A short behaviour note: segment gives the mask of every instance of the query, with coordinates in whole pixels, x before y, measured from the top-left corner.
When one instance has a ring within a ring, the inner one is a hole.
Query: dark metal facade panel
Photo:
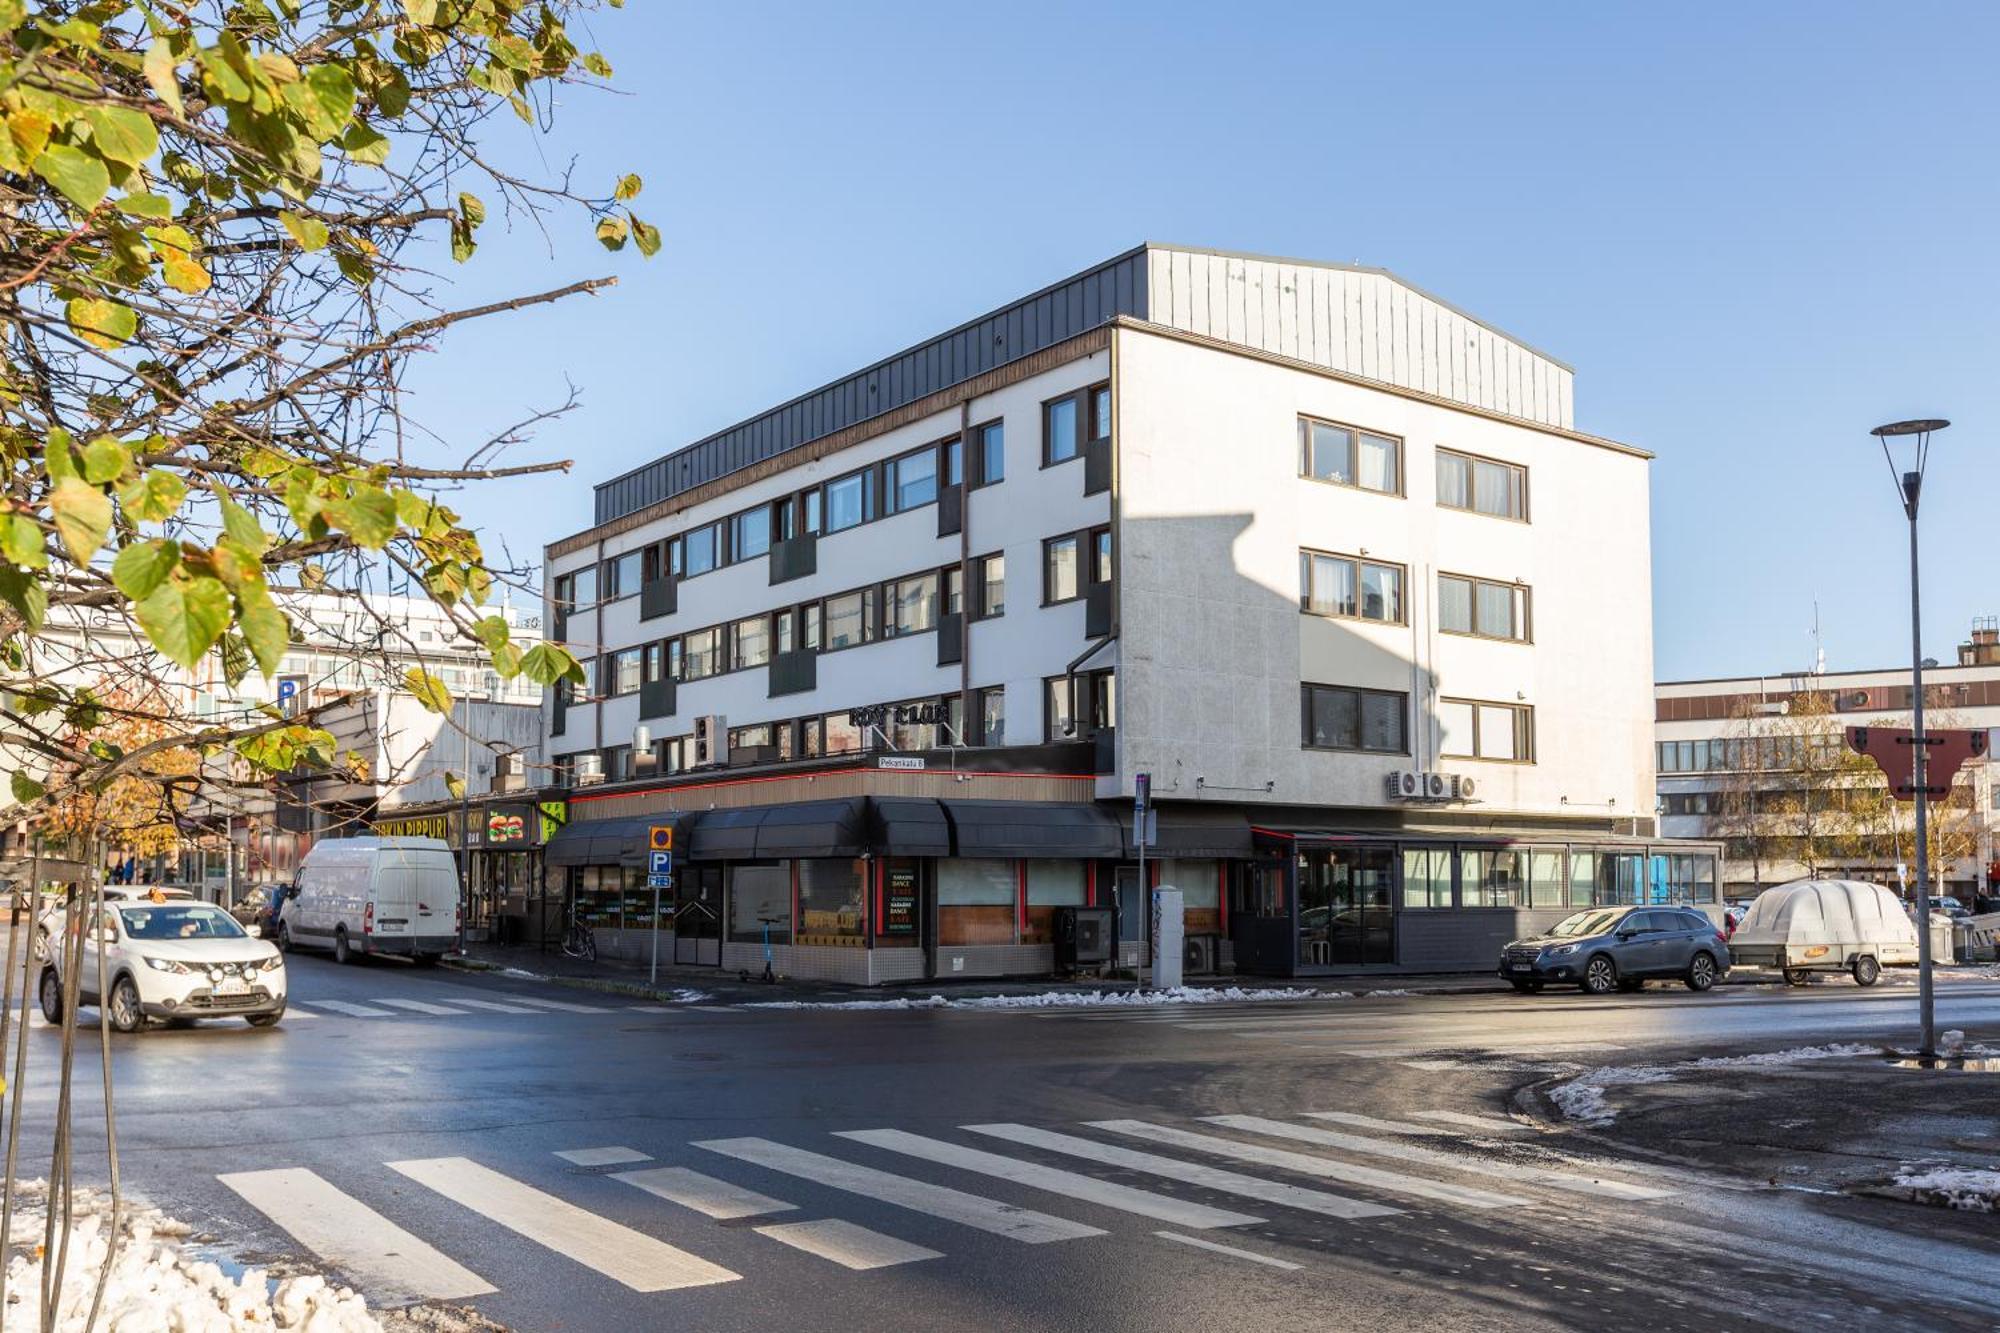
[[[952,823],[957,854],[962,857],[1077,858],[1117,858],[1123,854],[1123,839],[1118,822],[1095,805],[1002,801],[947,801],[942,802]]]
[[[840,799],[768,806],[756,832],[757,855],[761,858],[830,857],[860,856],[869,847],[868,797],[854,796]]]
[[[974,321],[595,487],[595,523],[602,524],[660,502],[850,426],[891,411],[997,367],[1066,340],[1120,315],[1147,318],[1146,247],[1140,247]]]
[[[1250,859],[1254,854],[1253,839],[1248,819],[1240,811],[1185,808],[1162,804],[1156,807],[1157,842],[1148,849],[1148,856],[1235,859]],[[1127,856],[1136,856],[1132,825],[1125,821],[1121,826]]]
[[[874,819],[872,831],[875,844],[887,854],[901,856],[949,856],[951,852],[951,827],[938,801],[930,798],[876,797],[870,802]]]

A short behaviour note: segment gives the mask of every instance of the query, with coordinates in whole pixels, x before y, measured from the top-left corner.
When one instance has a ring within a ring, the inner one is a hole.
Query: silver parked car
[[[1577,912],[1551,928],[1547,934],[1515,941],[1504,948],[1498,972],[1520,993],[1535,993],[1551,982],[1575,984],[1591,995],[1640,989],[1647,979],[1679,979],[1691,990],[1706,991],[1727,974],[1732,961],[1724,934],[1709,918],[1689,907],[1603,907]]]

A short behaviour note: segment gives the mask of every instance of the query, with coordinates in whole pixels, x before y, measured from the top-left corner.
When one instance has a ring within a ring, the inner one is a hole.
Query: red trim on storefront
[[[1097,905],[1097,875],[1098,867],[1095,861],[1087,862],[1086,905],[1093,907]]]
[[[1148,889],[1155,888],[1159,886],[1161,871],[1161,862],[1156,859],[1148,862]]]
[[[884,889],[885,885],[885,861],[878,858],[872,862],[874,877],[874,899],[875,907],[873,927],[869,936],[871,948],[876,935],[880,933],[885,905]]]
[[[566,799],[571,803],[644,796],[668,792],[697,791],[736,786],[865,773],[911,776],[910,771],[888,770],[862,766],[838,769],[735,778],[616,791],[569,795]],[[957,777],[1019,777],[1076,781],[1095,780],[1095,774],[986,771],[960,769],[955,772]],[[923,775],[934,776],[946,770],[923,770]],[[659,813],[691,813],[683,811],[664,811]]]
[[[1026,861],[1017,859],[1017,943],[1028,924]]]

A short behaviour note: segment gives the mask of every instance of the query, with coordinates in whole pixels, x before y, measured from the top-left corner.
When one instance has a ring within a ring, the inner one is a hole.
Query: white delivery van
[[[1789,984],[1804,985],[1813,972],[1849,971],[1860,986],[1873,985],[1883,966],[1910,965],[1918,960],[1917,932],[1896,895],[1880,885],[1848,880],[1801,880],[1764,890],[1727,941],[1733,960],[1740,965],[1779,969]]]
[[[459,918],[459,879],[455,861],[446,843],[435,838],[370,836],[320,841],[310,849],[299,867],[297,892],[285,903],[277,926],[279,947],[287,951],[299,947],[331,949],[337,962],[348,963],[363,954],[397,954],[430,964],[457,945]]]

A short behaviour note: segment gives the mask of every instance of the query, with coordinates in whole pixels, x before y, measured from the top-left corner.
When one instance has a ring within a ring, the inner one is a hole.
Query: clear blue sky
[[[1926,508],[1925,652],[1948,661],[1974,615],[2000,612],[1989,539],[2000,450],[2000,177],[1998,173],[2000,8],[1968,4],[1394,5],[668,5],[636,0],[592,18],[591,34],[616,67],[615,93],[570,92],[539,155],[606,185],[620,169],[644,174],[643,212],[666,236],[660,257],[606,256],[573,221],[549,244],[496,215],[455,299],[466,302],[603,272],[622,279],[610,295],[460,333],[413,380],[412,412],[457,443],[578,388],[584,405],[512,457],[574,457],[574,474],[465,496],[465,511],[521,557],[589,524],[591,484],[1146,239],[1384,265],[1576,366],[1577,426],[1652,449],[1657,673],[1662,679],[1803,668],[1816,597],[1830,667],[1892,666],[1908,656],[1905,529],[1869,426],[1910,415],[1944,415]],[[530,149],[512,124],[495,132],[516,161]]]

